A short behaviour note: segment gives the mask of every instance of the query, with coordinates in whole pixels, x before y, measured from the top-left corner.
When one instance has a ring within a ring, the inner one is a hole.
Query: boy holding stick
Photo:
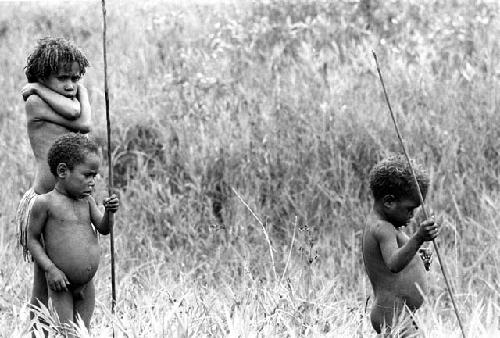
[[[90,328],[90,321],[95,305],[95,293],[93,278],[99,265],[100,255],[97,232],[104,235],[109,234],[114,220],[113,215],[119,207],[119,199],[114,195],[104,200],[104,214],[100,210],[91,194],[95,184],[95,178],[99,171],[100,160],[97,144],[80,134],[71,133],[59,137],[51,147],[48,154],[48,162],[50,169],[56,180],[55,188],[48,193],[37,197],[32,205],[28,231],[28,248],[33,258],[45,273],[48,287],[48,294],[61,323],[77,322],[77,315],[81,317],[86,327]]]
[[[363,235],[363,259],[367,273],[373,288],[374,296],[374,303],[370,316],[372,325],[376,332],[389,336],[399,323],[404,327],[406,321],[423,303],[423,293],[427,292],[427,284],[424,265],[417,254],[424,242],[431,241],[439,235],[440,225],[431,218],[421,223],[415,233],[410,238],[401,230],[411,221],[415,209],[420,206],[418,192],[412,176],[412,171],[404,156],[396,155],[387,158],[377,164],[370,172],[370,186],[374,199],[373,210],[368,218]],[[423,197],[425,198],[429,183],[428,175],[419,168],[415,168],[416,178]],[[398,332],[404,335],[413,329],[411,325],[407,325]]]

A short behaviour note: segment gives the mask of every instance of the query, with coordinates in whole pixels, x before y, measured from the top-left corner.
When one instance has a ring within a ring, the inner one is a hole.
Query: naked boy
[[[420,204],[410,168],[404,156],[391,156],[377,164],[370,173],[370,187],[374,198],[373,209],[367,221],[363,236],[363,258],[366,270],[373,288],[374,296],[374,302],[370,316],[373,327],[377,333],[392,334],[399,318],[420,308],[423,303],[423,297],[421,292],[427,292],[427,284],[424,265],[417,254],[419,249],[425,241],[431,241],[439,234],[440,226],[432,219],[426,220],[419,225],[417,230],[410,238],[401,230],[412,220],[414,211]],[[415,171],[422,194],[425,199],[429,183],[428,176],[417,167]],[[406,325],[398,334],[404,336],[405,331],[410,332],[414,327]]]
[[[96,231],[102,234],[109,234],[113,221],[112,214],[116,212],[120,204],[115,194],[104,201],[104,214],[99,210],[95,201],[91,195],[99,169],[100,161],[97,144],[80,134],[66,134],[57,139],[49,150],[48,159],[50,170],[56,179],[55,187],[51,192],[37,197],[32,206],[28,232],[28,247],[33,258],[45,273],[48,286],[48,295],[62,323],[74,322],[80,314],[86,327],[90,328],[90,320],[95,306],[95,292],[93,279],[99,264],[100,250]]]

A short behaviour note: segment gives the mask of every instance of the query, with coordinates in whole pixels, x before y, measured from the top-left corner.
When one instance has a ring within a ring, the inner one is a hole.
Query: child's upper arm
[[[28,116],[28,119],[32,120],[37,119],[42,119],[44,116],[43,110],[44,110],[50,107],[38,96],[36,95],[32,95],[27,98],[25,105],[26,112]]]
[[[36,95],[31,95],[27,100],[25,106],[27,115],[29,120],[33,121],[34,120],[39,120],[50,121],[59,124],[62,120],[66,120],[70,123],[70,120],[66,119],[54,112],[50,106],[42,99]]]
[[[99,231],[102,222],[103,214],[97,205],[96,201],[95,200],[92,196],[89,196],[88,199],[90,211],[90,215],[91,221],[95,228]]]
[[[382,221],[378,221],[374,228],[374,236],[379,244],[380,250],[385,264],[390,268],[391,262],[391,258],[398,249],[397,237],[393,227],[390,223]]]
[[[72,120],[77,119],[80,115],[80,103],[78,100],[66,97],[43,85],[39,84],[36,88],[36,94],[54,110],[54,112],[58,114],[67,119]]]
[[[36,238],[43,232],[43,229],[47,220],[48,214],[48,203],[45,196],[37,196],[31,208],[30,213],[28,224],[28,237],[33,236]]]

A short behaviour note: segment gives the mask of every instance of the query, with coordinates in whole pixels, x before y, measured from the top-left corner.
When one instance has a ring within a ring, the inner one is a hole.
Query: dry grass
[[[365,308],[371,289],[362,267],[360,240],[364,217],[371,209],[365,174],[386,152],[398,150],[397,140],[389,120],[370,54],[374,48],[379,56],[390,95],[411,153],[430,170],[432,183],[428,204],[446,225],[439,242],[469,336],[491,337],[500,335],[499,257],[499,181],[500,145],[498,103],[499,72],[497,3],[467,1],[444,5],[431,1],[388,2],[366,11],[355,2],[257,2],[241,4],[167,4],[156,0],[140,6],[125,1],[108,4],[110,84],[116,182],[120,185],[122,200],[116,232],[118,302],[115,329],[119,337],[234,336],[370,336],[372,332]],[[86,77],[96,121],[95,136],[102,141],[105,136],[100,28],[100,1],[70,4],[0,3],[1,78],[3,103],[0,115],[0,170],[6,179],[1,197],[0,272],[0,332],[5,337],[25,336],[29,323],[26,305],[30,292],[31,271],[15,246],[14,214],[18,199],[33,179],[32,161],[25,133],[23,104],[19,92],[24,82],[23,71],[25,57],[37,38],[52,34],[71,38],[86,51],[93,66]],[[428,276],[432,290],[416,319],[426,337],[460,336],[439,268],[435,263]],[[111,335],[109,252],[106,238],[97,278],[97,304],[93,322],[93,336]],[[231,190],[232,186],[262,221],[270,239],[268,243],[260,225]]]

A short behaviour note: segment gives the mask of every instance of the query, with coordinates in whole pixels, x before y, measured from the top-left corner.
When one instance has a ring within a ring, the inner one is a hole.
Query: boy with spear
[[[371,317],[372,324],[377,333],[392,334],[384,330],[391,327],[402,314],[404,310],[410,310],[410,315],[423,304],[422,292],[425,292],[426,286],[422,266],[415,262],[417,251],[421,256],[425,269],[429,270],[431,258],[428,248],[421,247],[424,241],[432,241],[460,329],[461,334],[465,338],[465,332],[448,278],[435,239],[439,233],[440,227],[433,219],[428,217],[424,204],[429,179],[426,173],[419,169],[415,170],[407,151],[388,97],[376,54],[372,51],[380,81],[388,108],[404,157],[389,158],[376,165],[370,173],[370,187],[375,199],[372,213],[368,219],[363,236],[363,257],[368,275],[374,291],[375,299],[375,306],[372,310]],[[418,205],[422,207],[424,217],[429,219],[420,224],[416,233],[410,238],[402,233],[398,233],[399,229],[413,217],[413,211]],[[409,330],[417,328],[414,324]]]
[[[46,273],[47,283],[49,287],[48,294],[61,323],[76,322],[79,315],[88,329],[95,304],[95,291],[93,279],[99,265],[100,255],[97,233],[105,235],[109,234],[114,224],[113,214],[119,209],[119,199],[114,194],[104,200],[104,214],[98,207],[92,195],[96,176],[99,172],[100,160],[98,145],[81,134],[70,133],[59,137],[48,151],[48,162],[50,169],[56,180],[55,188],[49,193],[39,196],[33,203],[28,231],[28,247],[33,258]],[[66,334],[72,334],[65,329]]]
[[[410,238],[401,230],[411,221],[415,209],[421,205],[417,196],[419,188],[424,198],[428,189],[429,181],[428,175],[423,170],[416,170],[415,174],[419,187],[414,184],[412,177],[412,170],[402,155],[389,157],[380,162],[371,170],[369,178],[371,190],[374,198],[373,211],[367,219],[366,225],[363,235],[363,259],[368,276],[373,288],[375,301],[370,314],[371,323],[376,332],[387,334],[393,333],[397,320],[411,322],[411,314],[417,310],[424,302],[422,292],[426,293],[428,288],[426,279],[424,266],[417,254],[425,241],[431,241],[437,237],[441,226],[431,218],[421,223],[415,233]],[[411,332],[413,328],[411,323],[398,332],[403,335]]]

